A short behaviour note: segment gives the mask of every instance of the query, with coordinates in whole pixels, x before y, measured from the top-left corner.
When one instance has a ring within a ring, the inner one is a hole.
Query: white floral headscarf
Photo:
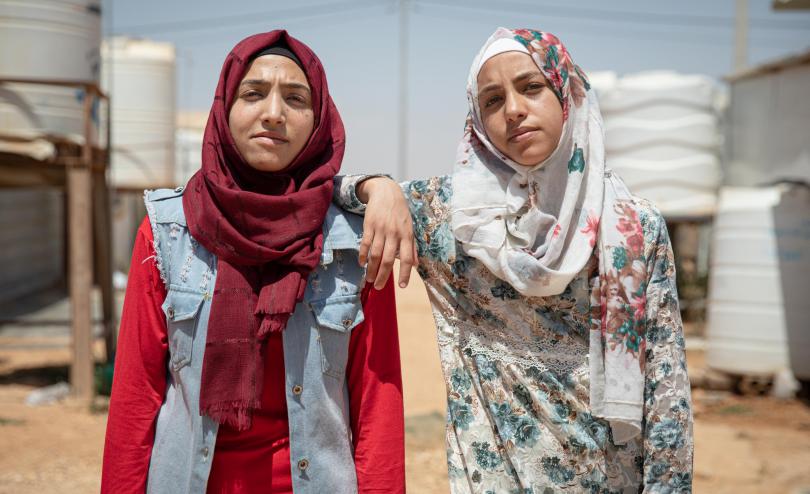
[[[603,125],[597,101],[583,71],[574,64],[568,52],[556,36],[545,32],[499,28],[486,42],[473,63],[468,79],[467,92],[470,113],[453,172],[452,231],[468,255],[479,260],[494,274],[527,297],[559,295],[588,262],[596,246],[599,257],[599,287],[592,299],[592,324],[590,336],[591,406],[593,414],[610,421],[615,443],[625,443],[641,431],[644,381],[643,376],[646,272],[641,227],[630,192],[616,175],[605,169]],[[562,106],[564,122],[560,142],[548,158],[535,166],[522,166],[501,153],[487,137],[478,105],[477,75],[487,59],[507,51],[525,52],[532,58],[551,86]]]

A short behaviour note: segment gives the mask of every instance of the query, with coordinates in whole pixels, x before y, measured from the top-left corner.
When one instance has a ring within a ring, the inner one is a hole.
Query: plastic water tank
[[[102,85],[112,96],[112,150],[110,179],[113,186],[124,189],[138,189],[174,186],[175,132],[175,50],[173,44],[123,37],[115,37],[102,43]]]
[[[0,77],[94,81],[98,79],[101,14],[100,0],[40,0],[34,1],[0,0]],[[51,86],[8,84],[0,87],[0,133],[28,135],[51,133],[67,136],[83,136],[82,104],[83,94],[75,89]]]
[[[714,369],[740,375],[771,376],[783,369],[792,369],[794,374],[801,379],[810,379],[810,306],[807,302],[807,295],[810,291],[810,187],[785,184],[760,188],[741,188],[725,187],[721,189],[713,233],[713,251],[710,272],[707,335],[707,364]]]
[[[179,184],[186,184],[193,174],[202,167],[202,146],[204,134],[204,130],[181,128],[176,130],[176,158],[175,181]]]
[[[699,218],[713,215],[716,205],[716,196],[721,178],[719,155],[721,139],[717,106],[719,98],[718,88],[714,81],[704,76],[685,75],[667,71],[656,71],[624,76],[613,82],[609,78],[598,79],[596,86],[604,119],[606,139],[606,158],[608,165],[619,173],[634,193],[654,201],[665,215],[672,218]]]
[[[176,134],[175,132],[176,144],[175,177],[178,185],[184,185],[201,166],[202,162],[202,146],[205,129],[209,115],[209,111],[179,111],[177,115]]]
[[[590,84],[600,98],[608,92],[613,90],[618,83],[619,77],[615,71],[589,71],[587,75]]]

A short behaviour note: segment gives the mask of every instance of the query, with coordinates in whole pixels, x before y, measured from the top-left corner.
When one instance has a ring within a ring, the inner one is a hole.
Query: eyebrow
[[[280,84],[287,88],[296,89],[300,89],[305,91],[309,93],[312,90],[306,85],[301,83],[295,82],[285,82]],[[252,85],[256,86],[269,84],[269,81],[262,79],[247,79],[240,82],[240,87],[245,86]]]
[[[512,82],[519,82],[530,78],[536,75],[542,75],[541,71],[535,70],[528,70],[518,74],[517,76],[513,78]],[[498,89],[500,85],[496,83],[490,83],[482,88],[479,92],[479,96],[488,92]]]

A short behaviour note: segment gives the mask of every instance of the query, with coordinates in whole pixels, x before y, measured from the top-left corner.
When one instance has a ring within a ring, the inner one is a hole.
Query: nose
[[[271,91],[271,93],[265,98],[262,116],[262,122],[266,125],[272,127],[277,127],[283,125],[286,120],[285,110],[283,100],[281,94],[277,91]]]
[[[505,105],[504,103],[505,117],[509,123],[513,123],[518,122],[526,118],[527,112],[524,99],[513,91],[509,91],[505,96]]]

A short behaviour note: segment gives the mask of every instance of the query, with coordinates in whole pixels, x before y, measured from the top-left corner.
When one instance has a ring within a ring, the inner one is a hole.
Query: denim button
[[[304,471],[308,468],[309,464],[309,461],[305,458],[300,460],[299,461],[297,465],[300,470]]]
[[[294,385],[292,389],[293,394],[298,395],[299,395],[302,393],[303,389],[301,385]]]
[[[349,328],[351,325],[353,321],[350,319],[344,319],[342,322],[343,326],[347,328]]]
[[[175,315],[175,311],[173,307],[171,306],[170,305],[167,309],[167,314],[170,319],[173,319]]]

